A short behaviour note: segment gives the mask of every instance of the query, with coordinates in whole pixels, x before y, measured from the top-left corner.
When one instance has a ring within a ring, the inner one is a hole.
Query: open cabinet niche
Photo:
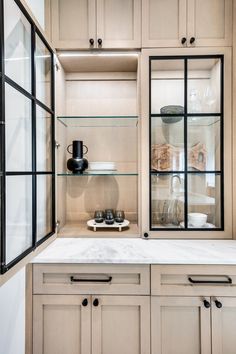
[[[109,235],[120,236],[139,236],[138,217],[138,190],[139,186],[138,173],[139,169],[138,160],[139,115],[138,108],[138,54],[110,56],[102,55],[73,56],[58,54],[57,87],[57,141],[59,145],[57,149],[57,217],[59,224],[59,236],[65,237],[90,236],[96,237]],[[67,168],[67,161],[71,156],[67,151],[67,147],[75,140],[82,140],[84,145],[88,148],[88,152],[85,156],[89,162],[115,162],[115,171],[91,171],[90,168],[80,175],[71,173]],[[95,210],[104,210],[106,209],[121,210],[125,211],[125,219],[129,220],[130,224],[120,232],[116,229],[103,229],[95,231],[87,226],[87,221],[93,219]]]

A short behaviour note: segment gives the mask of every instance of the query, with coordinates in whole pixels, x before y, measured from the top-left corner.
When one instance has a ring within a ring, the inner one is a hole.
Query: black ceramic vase
[[[70,158],[67,162],[67,167],[72,173],[76,174],[82,174],[88,167],[88,160],[82,156],[88,152],[88,150],[87,146],[83,145],[83,141],[76,140],[72,142],[72,144],[67,147],[67,151],[71,154],[72,154],[72,158]],[[83,147],[87,148],[85,152],[83,152]],[[68,149],[72,146],[72,152]]]

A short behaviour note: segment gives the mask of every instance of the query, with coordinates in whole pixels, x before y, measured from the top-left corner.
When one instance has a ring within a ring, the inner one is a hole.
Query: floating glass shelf
[[[136,127],[138,124],[138,116],[61,116],[57,117],[57,120],[67,127],[85,127],[83,128],[90,127]]]
[[[220,118],[219,114],[214,115],[216,116],[211,116],[207,115],[205,116],[196,114],[195,116],[192,115],[187,117],[188,126],[194,126],[198,127],[211,126],[216,124],[219,123],[221,118]],[[162,118],[168,119],[170,120],[170,128],[171,126],[171,120],[172,116],[171,115],[167,116],[163,116],[151,115],[152,121],[152,127],[161,127],[163,122]],[[184,119],[183,117],[174,115],[173,118],[173,120],[177,118],[181,118],[182,120]],[[181,121],[180,119],[179,122]],[[166,124],[168,123],[163,123]]]
[[[88,171],[90,172],[85,172],[82,174],[75,174],[68,172],[62,172],[57,174],[57,176],[75,177],[95,176],[138,176],[138,173],[134,172],[129,172],[105,171],[93,171],[95,172]]]

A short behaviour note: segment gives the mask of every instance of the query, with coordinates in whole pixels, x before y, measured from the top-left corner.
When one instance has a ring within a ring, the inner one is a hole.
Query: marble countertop
[[[54,241],[40,254],[33,259],[32,263],[57,263],[118,264],[213,264],[236,265],[236,241],[224,240],[218,240],[214,241],[206,240],[158,240],[130,239],[126,238],[116,239],[102,239],[66,238],[61,238]]]

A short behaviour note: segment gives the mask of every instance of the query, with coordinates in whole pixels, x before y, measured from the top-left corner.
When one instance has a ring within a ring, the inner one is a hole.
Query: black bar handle
[[[186,37],[183,37],[181,40],[182,45],[184,45],[186,43],[187,39]]]
[[[221,302],[216,299],[215,302],[215,304],[218,309],[222,308],[222,306],[223,306]]]
[[[232,279],[228,276],[224,276],[228,279],[226,280],[197,280],[191,279],[193,278],[189,276],[188,279],[190,283],[195,284],[232,284]]]
[[[93,304],[93,306],[97,307],[99,305],[99,301],[96,297],[96,299],[94,299]]]
[[[204,303],[204,307],[208,309],[208,308],[212,307],[211,306],[210,302],[205,299],[203,302]]]
[[[88,304],[88,300],[86,297],[82,302],[82,306],[86,307]]]
[[[104,279],[94,279],[90,278],[92,279],[75,278],[73,277],[75,276],[71,276],[70,278],[71,282],[92,282],[103,283],[107,283],[111,282],[112,278],[110,275],[108,278]]]

